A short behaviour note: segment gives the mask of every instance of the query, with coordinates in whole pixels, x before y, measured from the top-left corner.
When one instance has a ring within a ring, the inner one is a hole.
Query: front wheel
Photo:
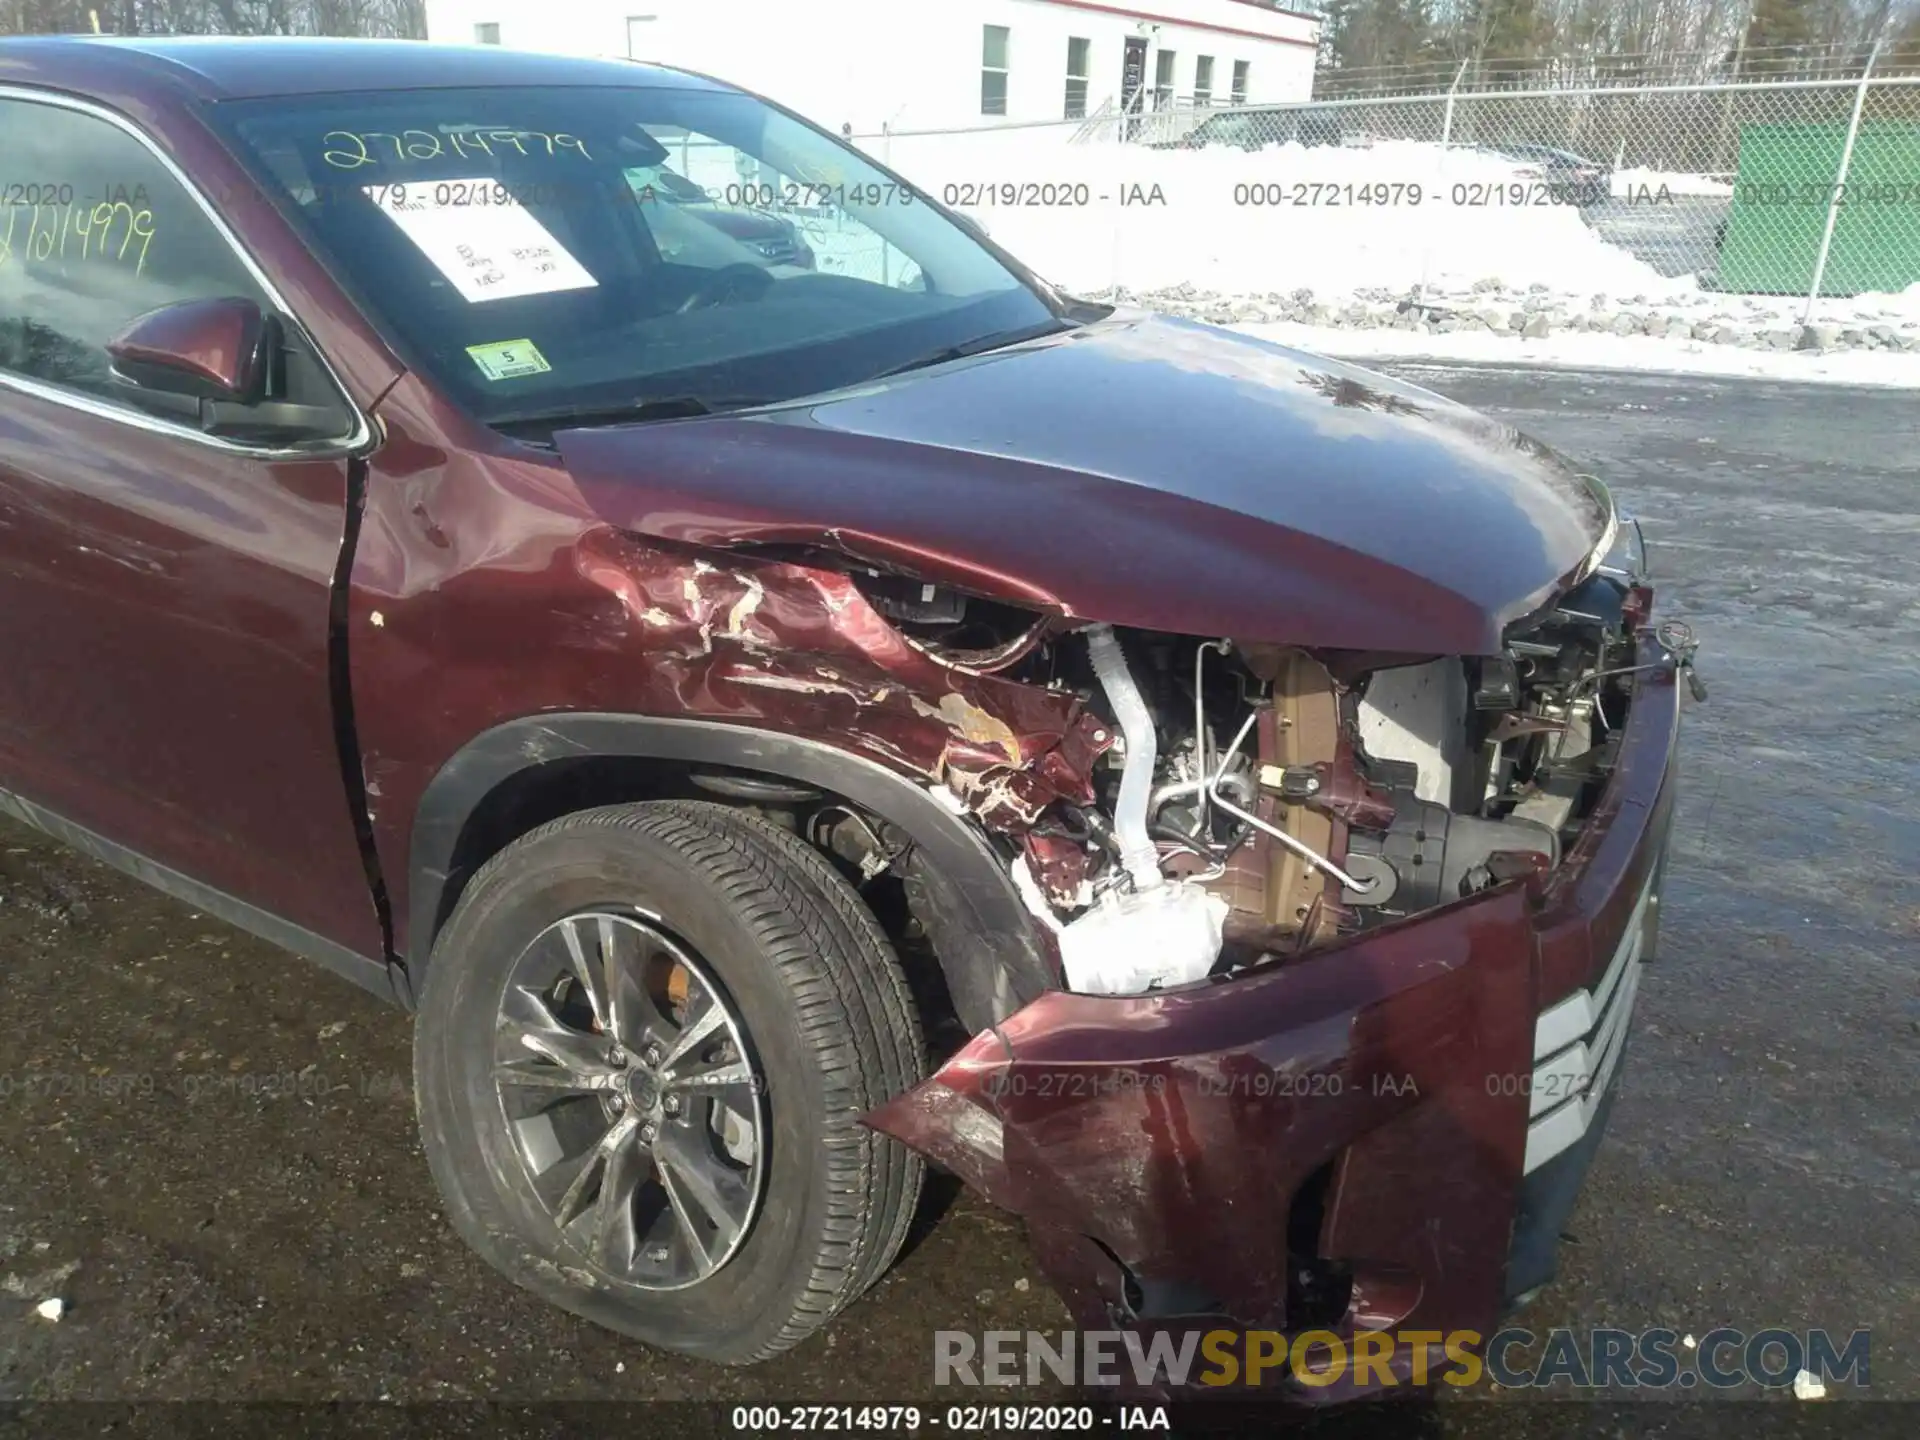
[[[416,1027],[416,1088],[425,1152],[456,1229],[490,1263],[519,1284],[578,1314],[657,1346],[735,1365],[765,1358],[797,1343],[874,1283],[898,1251],[920,1192],[921,1161],[897,1142],[860,1126],[858,1116],[917,1081],[925,1069],[920,1030],[897,958],[861,899],[816,850],[757,816],[716,805],[675,801],[612,807],[566,816],[514,842],[477,873],[433,949]]]

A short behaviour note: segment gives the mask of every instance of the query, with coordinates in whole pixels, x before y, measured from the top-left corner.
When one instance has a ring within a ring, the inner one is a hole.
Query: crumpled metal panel
[[[1008,835],[1023,832],[1055,800],[1092,804],[1091,768],[1113,739],[1106,726],[1071,694],[951,666],[909,641],[872,607],[849,576],[779,561],[732,562],[603,530],[581,537],[573,561],[585,579],[606,591],[646,655],[647,698],[659,712],[751,719],[836,742],[946,788],[985,824]]]

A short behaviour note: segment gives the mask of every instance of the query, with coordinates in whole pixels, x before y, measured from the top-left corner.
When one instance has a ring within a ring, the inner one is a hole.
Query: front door
[[[139,409],[110,375],[103,344],[137,315],[186,298],[236,295],[276,309],[263,281],[197,199],[129,125],[42,93],[0,89],[0,152],[13,158],[9,176],[32,180],[0,192],[0,788],[167,870],[367,958],[384,951],[340,771],[329,683],[329,600],[346,517],[347,461],[338,454],[302,458],[212,438]]]
[[[1133,138],[1137,121],[1133,118],[1144,106],[1141,96],[1144,85],[1148,43],[1145,37],[1127,37],[1124,42],[1123,65],[1121,85],[1121,104],[1124,115],[1128,117],[1125,121],[1127,138]]]

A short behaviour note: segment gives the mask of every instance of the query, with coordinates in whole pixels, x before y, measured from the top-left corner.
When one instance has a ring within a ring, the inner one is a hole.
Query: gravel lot
[[[1561,1280],[1522,1317],[1530,1325],[1873,1329],[1873,1394],[1920,1400],[1920,1210],[1915,1125],[1920,1078],[1920,414],[1912,395],[1733,381],[1401,367],[1409,377],[1489,410],[1600,469],[1645,522],[1666,611],[1695,623],[1712,701],[1693,712],[1659,967],[1647,977],[1621,1100],[1565,1249]],[[908,1255],[870,1298],[794,1353],[751,1371],[718,1371],[647,1352],[514,1291],[466,1253],[441,1220],[413,1128],[407,1022],[349,987],[9,824],[0,839],[0,1399],[775,1399],[885,1402],[928,1394],[932,1328],[1058,1328],[1066,1322],[1010,1218],[942,1188]],[[1454,1402],[1404,1422],[1417,1431],[1479,1433],[1506,1407]],[[1914,1409],[1854,1406],[1853,1415],[1912,1433]],[[1588,1433],[1599,1412],[1555,1406],[1565,1433]],[[68,1305],[58,1325],[33,1317],[33,1304],[54,1293]],[[1653,1405],[1616,1423],[1642,1429]]]

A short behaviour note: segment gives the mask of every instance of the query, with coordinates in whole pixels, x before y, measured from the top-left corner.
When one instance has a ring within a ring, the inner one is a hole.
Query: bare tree
[[[1419,6],[1405,0],[1327,0],[1321,71],[1316,83],[1319,93],[1416,92],[1446,88],[1459,74],[1474,89],[1518,85],[1564,88],[1653,83],[1705,83],[1758,78],[1841,78],[1859,74],[1876,39],[1885,37],[1909,66],[1920,39],[1920,0],[1430,0]]]
[[[425,37],[424,0],[0,0],[0,33],[29,34],[102,32],[132,35],[228,34],[233,35],[304,35]]]

